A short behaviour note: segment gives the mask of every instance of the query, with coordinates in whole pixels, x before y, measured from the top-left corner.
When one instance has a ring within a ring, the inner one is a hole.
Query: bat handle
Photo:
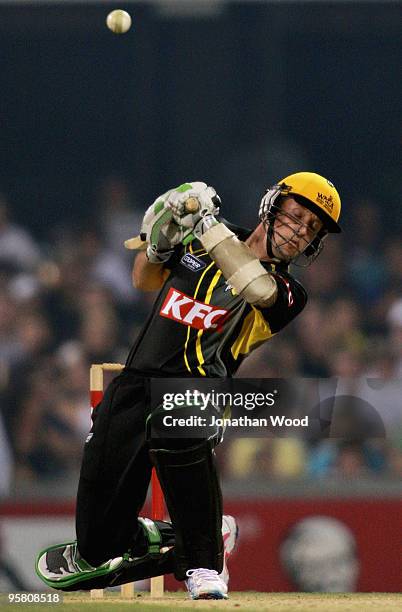
[[[199,200],[195,197],[191,196],[186,200],[185,204],[185,208],[186,212],[190,213],[194,213],[198,211],[200,207],[200,205]]]

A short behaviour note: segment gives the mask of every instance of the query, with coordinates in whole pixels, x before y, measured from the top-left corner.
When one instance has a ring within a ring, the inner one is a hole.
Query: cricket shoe
[[[186,584],[189,594],[192,599],[228,599],[228,594],[229,572],[227,562],[235,547],[238,537],[238,528],[234,517],[225,514],[222,519],[222,535],[224,547],[224,560],[222,572],[219,574],[214,570],[203,568],[188,570]]]
[[[170,543],[172,529],[170,525],[161,521],[157,523],[149,519],[140,517],[138,521],[142,526],[147,542],[147,549],[143,555],[136,557],[129,551],[122,556],[110,559],[95,568],[84,560],[79,553],[76,541],[56,545],[48,548],[39,553],[36,562],[36,573],[48,586],[65,591],[97,589],[142,579],[151,576],[153,567],[157,562],[161,574],[171,572],[170,554],[162,553],[162,531],[165,530],[165,545]],[[169,545],[165,549],[169,550]]]
[[[124,558],[118,557],[107,561],[95,568],[81,558],[78,551],[76,541],[50,547],[43,551],[39,554],[36,563],[36,571],[39,577],[50,587],[68,590],[72,586],[90,579],[97,578],[113,573],[123,564]]]
[[[216,570],[201,568],[197,569],[191,569],[186,572],[187,579],[185,582],[191,599],[195,600],[206,599],[228,599],[227,593],[229,589]]]

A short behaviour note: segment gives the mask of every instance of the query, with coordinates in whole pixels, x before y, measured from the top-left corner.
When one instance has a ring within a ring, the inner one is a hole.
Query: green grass
[[[0,611],[11,612],[14,606],[16,612],[49,612],[53,610],[61,612],[80,612],[84,609],[93,612],[168,612],[175,610],[182,612],[192,612],[196,609],[209,610],[217,609],[230,611],[247,612],[273,611],[280,612],[376,612],[402,612],[402,594],[374,593],[332,594],[274,593],[257,593],[253,592],[231,593],[229,600],[209,601],[189,601],[184,592],[178,593],[166,593],[162,599],[152,600],[147,593],[136,593],[134,599],[122,600],[117,593],[107,593],[103,600],[91,600],[87,593],[73,593],[64,595],[64,603],[56,606],[49,604],[22,604],[8,605],[7,596],[0,595]]]

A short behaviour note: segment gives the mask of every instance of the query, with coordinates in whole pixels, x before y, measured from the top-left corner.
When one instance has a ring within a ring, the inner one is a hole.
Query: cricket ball
[[[130,29],[132,21],[130,14],[125,11],[120,9],[116,9],[109,13],[106,19],[106,25],[113,33],[117,34],[121,34],[125,33]]]

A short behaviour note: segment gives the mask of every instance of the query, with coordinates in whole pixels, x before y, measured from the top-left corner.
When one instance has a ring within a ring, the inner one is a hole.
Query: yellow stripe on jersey
[[[199,248],[196,250],[193,249],[193,245],[191,241],[189,244],[190,253],[194,255],[201,256],[207,255],[208,253],[204,248],[204,247]]]
[[[272,332],[268,323],[264,318],[260,310],[253,307],[249,314],[245,318],[240,333],[231,348],[231,352],[234,359],[238,358],[239,354],[246,355],[264,341],[270,338],[274,335]]]
[[[197,367],[198,370],[202,376],[206,376],[206,373],[202,366],[204,362],[204,358],[202,353],[201,340],[202,335],[205,330],[201,329],[198,332],[196,342],[196,353],[198,358],[199,364]],[[206,294],[205,303],[209,305],[212,295],[213,291],[222,273],[219,269],[215,274],[209,286]]]
[[[188,326],[187,336],[186,341],[184,347],[184,360],[187,370],[191,373],[193,372],[192,371],[188,361],[187,354],[187,348],[190,336],[191,328],[191,326]],[[211,267],[215,265],[215,262],[210,262],[212,263],[208,266],[207,266],[203,273],[202,273],[198,282],[193,296],[194,300],[197,296],[198,291],[206,273],[211,269]]]

